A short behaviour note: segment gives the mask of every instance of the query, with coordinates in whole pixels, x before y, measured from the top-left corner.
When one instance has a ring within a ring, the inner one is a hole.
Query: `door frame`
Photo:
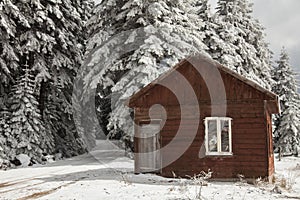
[[[140,153],[141,151],[141,145],[140,147],[141,142],[141,138],[139,137],[141,132],[140,131],[141,129],[139,128],[143,125],[145,125],[150,124],[150,123],[159,125],[159,132],[157,132],[156,137],[156,150],[160,149],[162,144],[161,143],[161,133],[162,119],[152,119],[150,120],[139,120],[137,124],[136,126],[135,124],[135,140],[136,140],[135,144],[135,148],[137,148],[138,149],[134,152]],[[156,162],[155,165],[156,165],[158,169],[150,172],[143,172],[141,168],[141,163],[140,158],[139,156],[135,156],[135,173],[161,173],[162,171],[162,155],[163,154],[159,153],[156,158]]]

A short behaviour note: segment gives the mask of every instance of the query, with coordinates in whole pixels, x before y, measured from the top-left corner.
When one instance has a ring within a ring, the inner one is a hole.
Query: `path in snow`
[[[91,153],[60,161],[42,166],[14,169],[6,171],[0,171],[0,199],[18,199],[22,200],[36,198],[45,196],[76,183],[79,181],[106,180],[121,180],[123,173],[133,171],[133,161],[124,156],[124,151],[120,149],[109,141],[104,140],[102,141],[97,141],[97,146]]]

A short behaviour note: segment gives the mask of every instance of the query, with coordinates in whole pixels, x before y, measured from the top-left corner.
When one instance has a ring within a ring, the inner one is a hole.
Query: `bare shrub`
[[[207,186],[208,185],[208,181],[207,180],[211,178],[212,174],[212,173],[209,169],[207,173],[203,171],[201,171],[201,173],[197,175],[192,176],[194,177],[189,177],[192,181],[192,185],[196,185],[198,187],[195,187],[195,199],[197,199],[201,200],[205,198],[202,195],[202,190],[203,186]]]
[[[298,174],[292,171],[289,171],[286,175],[279,180],[279,186],[284,189],[289,190],[291,190],[295,184],[296,183],[296,179],[299,175],[300,174],[296,175]]]
[[[196,199],[201,200],[205,199],[202,195],[202,187],[204,186],[208,186],[208,179],[210,179],[212,175],[212,173],[209,169],[208,172],[201,171],[200,174],[192,176],[186,176],[190,179],[184,179],[180,177],[177,177],[175,173],[173,171],[173,177],[179,179],[179,188],[177,184],[177,188],[175,185],[170,188],[169,191],[176,191],[176,190],[186,195],[187,196],[183,199]],[[195,193],[187,193],[189,192],[189,188],[193,186],[195,186]]]
[[[131,185],[132,183],[128,178],[128,174],[126,173],[122,173],[120,174],[122,179],[121,182],[122,182],[126,185]]]

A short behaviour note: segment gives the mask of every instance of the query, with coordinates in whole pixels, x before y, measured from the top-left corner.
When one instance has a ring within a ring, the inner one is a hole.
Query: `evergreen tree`
[[[217,60],[217,61],[233,70],[238,71],[238,69],[241,65],[242,60],[241,56],[237,54],[237,48],[234,44],[236,39],[236,36],[233,29],[234,28],[230,22],[226,23],[226,21],[222,19],[220,14],[211,14],[210,7],[207,0],[203,1],[199,1],[196,5],[198,15],[205,23],[201,31],[205,32],[205,37],[204,41],[209,49],[207,50],[213,59]],[[229,13],[224,13],[225,15]]]
[[[300,128],[299,123],[300,125],[300,100],[299,95],[297,91],[297,86],[296,82],[295,75],[289,63],[289,58],[287,53],[284,47],[281,52],[279,60],[276,62],[278,67],[275,67],[273,73],[273,77],[276,83],[273,86],[273,91],[279,95],[281,111],[280,115],[275,116],[274,123],[275,127],[274,134],[274,140],[276,149],[278,152],[278,147],[281,147],[284,153],[288,154],[295,153],[300,146],[300,133],[299,135]]]
[[[276,150],[276,151],[280,150],[277,148],[280,147],[283,154],[290,155],[295,154],[293,155],[298,155],[300,152],[299,153],[300,145],[300,137],[299,130],[300,132],[299,124],[300,120],[299,119],[299,110],[298,105],[300,104],[294,105],[290,104],[281,114],[279,118],[279,122],[277,127],[274,133],[275,137],[277,140],[275,144]]]
[[[281,51],[280,57],[278,61],[276,61],[277,65],[274,69],[272,75],[274,80],[276,84],[274,84],[272,88],[273,92],[274,92],[279,95],[280,101],[280,106],[283,112],[288,106],[288,102],[292,102],[297,96],[297,85],[295,77],[296,74],[293,71],[291,66],[289,62],[289,57],[287,53],[285,48],[283,47]]]
[[[9,124],[8,122],[10,114],[10,112],[0,103],[0,126],[0,169],[5,168],[9,166],[9,156],[7,152],[11,152],[10,146],[7,144],[11,141],[15,139],[11,137]]]
[[[55,147],[57,152],[61,152],[67,155],[74,155],[84,152],[86,148],[83,136],[77,133],[74,122],[72,118],[72,111],[71,100],[73,80],[81,64],[85,41],[85,34],[83,28],[84,23],[88,19],[91,6],[93,5],[90,0],[76,0],[72,1],[68,0],[53,0],[49,1],[33,0],[29,1],[25,0],[19,1],[5,0],[0,2],[0,29],[1,33],[0,54],[0,89],[6,91],[6,95],[12,91],[10,86],[16,80],[20,81],[21,75],[23,72],[22,66],[28,65],[29,69],[36,82],[36,90],[34,94],[38,104],[34,106],[37,112],[41,114],[41,119],[45,127],[55,137]],[[19,130],[11,130],[15,135]]]
[[[149,83],[161,74],[184,58],[195,52],[203,51],[208,48],[202,42],[204,35],[200,32],[202,22],[193,10],[192,5],[196,2],[181,0],[173,1],[169,0],[165,1],[160,0],[150,1],[141,0],[131,1],[104,0],[96,8],[93,16],[88,25],[90,32],[90,37],[87,56],[91,58],[86,63],[87,67],[85,77],[85,88],[98,88],[99,104],[99,111],[105,113],[109,113],[110,109],[104,111],[104,107],[111,104],[112,111],[107,117],[107,129],[110,136],[120,135],[122,139],[132,141],[132,133],[133,133],[130,113],[123,103],[126,99],[140,88]]]
[[[19,44],[11,39],[16,36],[16,29],[13,19],[19,17],[19,21],[25,25],[24,21],[24,17],[16,7],[12,3],[10,0],[0,2],[0,59],[0,169],[6,167],[6,164],[9,159],[9,152],[11,152],[10,142],[14,141],[10,134],[10,128],[8,125],[9,116],[9,112],[7,107],[8,101],[8,95],[11,87],[10,86],[14,81],[12,76],[16,71],[18,67],[18,63],[19,59],[18,56]]]
[[[264,31],[260,23],[251,16],[252,12],[252,5],[246,0],[219,0],[216,14],[213,21],[217,24],[216,28],[216,32],[219,38],[211,41],[209,45],[212,57],[240,74],[256,82],[267,89],[271,88],[272,81],[270,71],[271,70],[270,61],[271,54],[265,39]]]
[[[0,1],[0,35],[1,33],[0,42],[0,85],[1,93],[4,92],[3,89],[4,86],[8,87],[9,83],[13,80],[12,75],[18,68],[18,60],[19,62],[18,51],[20,50],[20,46],[18,42],[14,41],[14,39],[17,35],[17,30],[15,20],[17,20],[22,26],[29,27],[29,25],[25,18],[17,7],[10,0]]]
[[[46,154],[52,153],[54,144],[52,135],[49,132],[45,127],[44,123],[42,122],[38,107],[38,102],[35,97],[34,94],[35,83],[33,74],[31,76],[29,69],[24,69],[24,75],[21,75],[12,89],[11,100],[11,110],[12,116],[9,122],[9,125],[11,129],[11,135],[13,139],[10,141],[11,145],[11,151],[9,156],[12,161],[16,155],[21,154],[26,154],[31,158],[33,162],[41,162],[42,157],[43,153]]]
[[[1,87],[1,82],[0,84],[0,169],[3,168],[5,168],[5,163],[7,162],[8,158],[6,153],[10,151],[9,147],[7,144],[7,137],[10,136],[9,131],[8,118],[9,120],[10,113],[7,108],[7,100],[8,96],[6,92],[4,87]]]

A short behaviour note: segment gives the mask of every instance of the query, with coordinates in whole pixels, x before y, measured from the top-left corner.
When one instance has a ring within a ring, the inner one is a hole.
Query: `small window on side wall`
[[[231,123],[232,119],[228,117],[209,117],[205,118],[205,139],[206,151],[206,155],[232,155],[232,142]]]

